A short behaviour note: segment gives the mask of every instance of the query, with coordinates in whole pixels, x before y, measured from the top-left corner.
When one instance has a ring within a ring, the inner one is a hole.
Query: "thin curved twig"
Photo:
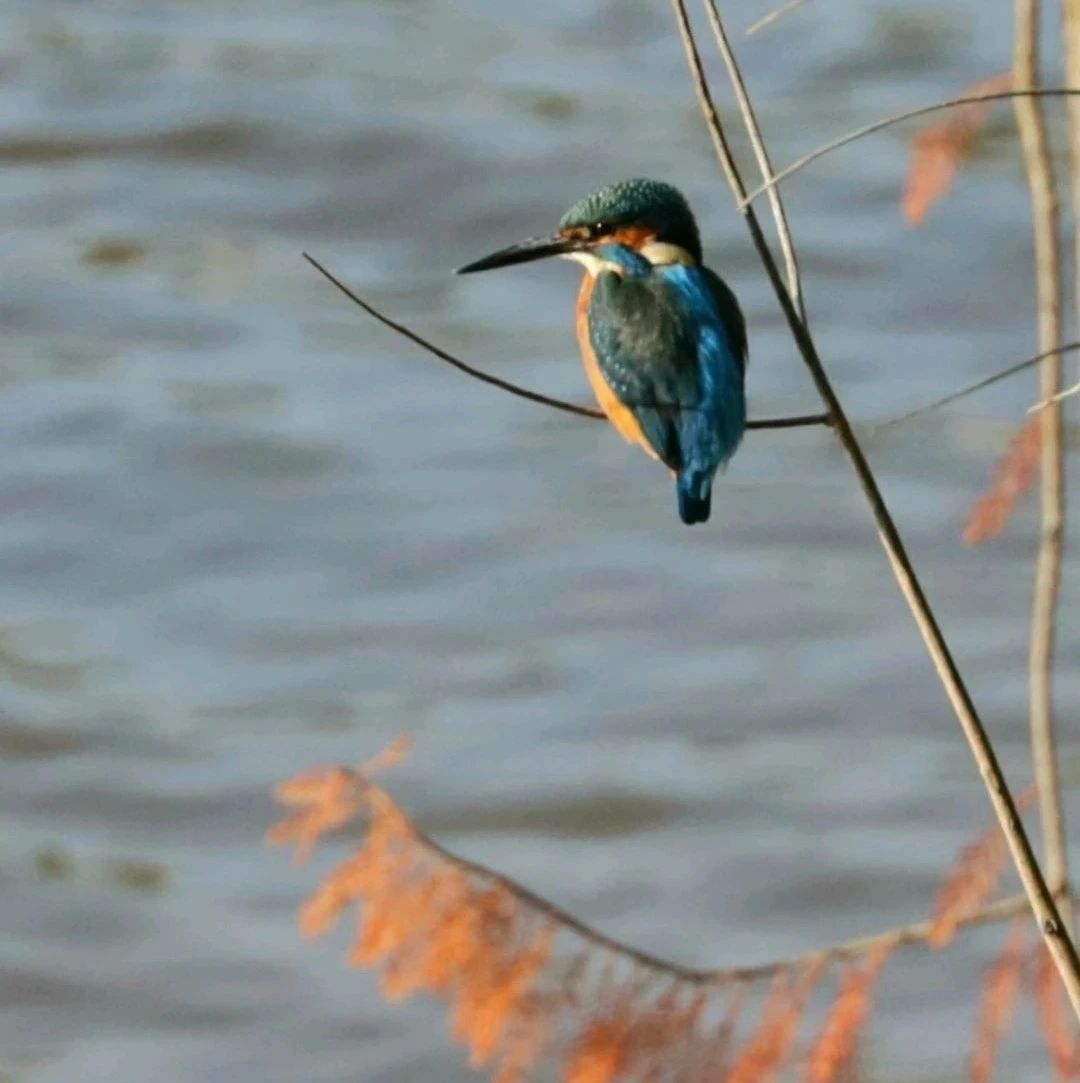
[[[714,969],[688,967],[637,949],[598,930],[509,877],[489,867],[447,850],[426,833],[412,825],[415,837],[422,845],[445,860],[487,882],[499,884],[528,906],[590,943],[629,960],[642,967],[700,985],[719,985],[760,980],[805,965],[855,959],[871,954],[880,948],[925,944],[930,940],[937,923],[933,918],[846,940],[790,958],[742,967]],[[1030,905],[1022,893],[990,903],[957,921],[957,928],[967,928],[1002,921],[1021,913]]]
[[[357,294],[309,254],[305,252],[302,257],[361,309],[381,323],[439,359],[472,377],[527,400],[575,415],[601,420],[606,417],[600,410],[571,403],[529,390],[478,369],[455,357],[400,323],[387,316]]]
[[[718,969],[703,969],[687,967],[634,948],[603,933],[501,873],[446,850],[423,832],[416,830],[416,837],[424,845],[447,860],[481,878],[505,887],[522,901],[589,942],[628,959],[645,968],[672,975],[688,982],[706,985],[759,980],[804,965],[852,959],[867,955],[884,946],[908,946],[928,942],[936,926],[933,918],[840,942],[787,959],[742,967]],[[1023,912],[1030,905],[1022,893],[993,902],[957,921],[958,928],[974,927],[1004,920]]]
[[[1080,316],[1080,100],[1072,98],[1065,103],[1070,122],[1070,155],[1068,171],[1072,214],[1073,241],[1072,248],[1074,304],[1076,314]],[[1062,36],[1064,44],[1064,73],[1066,82],[1080,86],[1080,0],[1061,0]],[[1065,872],[1063,911],[1067,921],[1075,928],[1074,906],[1066,867]],[[1067,389],[1052,398],[1059,403],[1076,390]]]
[[[359,821],[365,840],[353,854],[352,863],[364,853],[376,834],[396,836],[405,849],[415,845],[443,871],[452,868],[454,872],[502,889],[534,917],[541,917],[550,928],[572,934],[591,947],[598,948],[646,970],[703,986],[752,981],[813,963],[824,964],[875,953],[880,948],[923,943],[940,948],[934,938],[941,928],[941,915],[809,951],[793,957],[746,967],[707,968],[686,966],[642,950],[605,933],[500,871],[448,849],[422,828],[371,776],[400,760],[412,741],[405,735],[355,769],[339,765],[308,770],[278,785],[276,799],[285,809],[285,816],[268,830],[267,841],[274,845],[295,845],[297,863],[303,862],[321,838]],[[1026,908],[1027,902],[1022,894],[989,903],[972,900],[970,906],[953,915],[953,929],[998,921]],[[349,891],[343,896],[334,890],[331,910],[336,912],[365,894]],[[371,868],[376,880],[383,875],[376,860]],[[337,874],[332,874],[319,888],[323,893]]]
[[[480,370],[439,347],[381,311],[359,295],[309,254],[303,253],[307,261],[361,309],[381,323],[433,355],[468,375],[532,402],[592,420],[606,420],[605,416],[600,410],[538,393]],[[1053,350],[1038,354],[1016,363],[985,378],[899,416],[875,422],[859,423],[859,428],[871,434],[909,422],[986,388],[1036,365],[1047,357],[1080,350],[1080,340],[1060,344]],[[821,425],[829,428],[831,423],[826,413],[812,413],[779,417],[752,419],[747,422],[747,430],[783,429]],[[1078,386],[1059,393],[1058,399],[1080,390]],[[1031,407],[1031,411],[1046,407],[1049,403],[1041,402]]]
[[[313,257],[305,252],[303,258],[354,303],[373,318],[434,356],[469,376],[521,398],[568,413],[595,420],[606,420],[606,415],[598,409],[576,404],[531,390],[483,371],[459,359],[413,331],[405,325],[389,317],[360,296]],[[819,413],[773,418],[750,419],[745,427],[749,430],[782,429],[830,424],[827,415]]]
[[[881,430],[911,421],[927,413],[934,411],[1037,365],[1046,359],[1057,355],[1080,350],[1080,339],[1060,344],[1051,349],[1037,354],[931,402],[899,416],[864,426],[870,431]],[[1034,405],[1030,410],[1036,410],[1046,405],[1041,402]]]
[[[833,422],[833,430],[854,471],[874,517],[883,548],[969,746],[1010,851],[1034,916],[1075,1012],[1080,1017],[1080,958],[1021,822],[1014,799],[989,736],[909,556],[894,519],[806,326],[802,323],[750,202],[719,116],[712,103],[695,38],[687,14],[684,0],[672,0],[676,21],[703,116],[721,165],[797,347]]]
[[[756,199],[781,182],[815,161],[862,138],[899,123],[938,111],[974,103],[1030,97],[1036,98],[1057,97],[1080,97],[1080,88],[1057,87],[1021,89],[955,98],[896,114],[853,130],[796,159],[773,175],[772,179],[753,189],[741,197],[738,204],[743,210]]]

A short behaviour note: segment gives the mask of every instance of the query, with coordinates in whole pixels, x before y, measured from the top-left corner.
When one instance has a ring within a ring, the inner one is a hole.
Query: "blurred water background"
[[[262,845],[273,783],[308,764],[357,761],[408,728],[418,747],[393,789],[441,841],[516,876],[616,937],[700,966],[757,961],[924,916],[944,865],[989,816],[983,790],[892,579],[848,466],[823,430],[750,435],[718,489],[707,528],[681,527],[667,476],[609,430],[518,401],[459,377],[363,317],[300,260],[306,248],[423,333],[502,375],[578,401],[588,397],[571,330],[577,271],[562,262],[458,280],[454,266],[551,225],[571,200],[614,178],[650,174],[678,182],[700,214],[709,260],[737,289],[750,320],[752,409],[758,416],[818,408],[702,131],[666,4],[635,1],[116,0],[6,3],[0,7],[0,205],[6,246],[0,318],[0,1077],[6,1082],[470,1080],[436,1005],[384,1006],[369,975],[344,968],[338,942],[300,943],[293,910],[313,881]],[[911,130],[893,130],[823,161],[790,183],[789,202],[820,348],[855,418],[893,415],[1034,351],[1029,212],[1006,107],[956,190],[921,232],[907,229],[897,208]],[[1034,391],[1022,377],[925,424],[867,437],[872,459],[1015,783],[1027,781],[1025,666],[1034,523],[1031,502],[1002,541],[973,552],[959,542],[962,521]],[[945,97],[1010,62],[1010,13],[969,0],[922,3],[816,0],[739,47],[778,163],[878,115]],[[872,1079],[958,1079],[974,1022],[973,989],[1002,932],[988,929],[943,956],[909,952],[890,966],[865,1056]],[[1066,778],[1080,774],[1072,738],[1080,684],[1077,578],[1064,594],[1058,685]],[[1047,1078],[1045,1056],[1026,1016],[1005,1054],[1005,1078]],[[725,4],[740,31],[772,3]]]

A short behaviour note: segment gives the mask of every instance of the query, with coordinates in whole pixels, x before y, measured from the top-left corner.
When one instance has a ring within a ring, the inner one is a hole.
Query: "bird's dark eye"
[[[604,235],[609,232],[609,228],[605,222],[597,222],[591,226],[590,231],[591,236],[594,238]]]

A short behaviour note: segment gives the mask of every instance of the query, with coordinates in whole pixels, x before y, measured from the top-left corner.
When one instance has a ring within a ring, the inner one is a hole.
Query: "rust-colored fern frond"
[[[269,830],[267,840],[274,845],[296,844],[295,862],[303,862],[321,837],[344,826],[356,818],[364,808],[364,795],[368,782],[375,774],[400,762],[407,756],[413,741],[409,735],[402,735],[378,754],[355,770],[335,765],[312,769],[290,779],[278,786],[275,792],[276,801],[294,810]]]
[[[928,941],[932,947],[941,948],[949,943],[962,923],[985,905],[998,886],[1005,867],[1008,853],[1006,840],[996,822],[972,843],[963,847],[941,885],[935,903],[932,929]],[[1015,797],[1018,811],[1026,811],[1035,799],[1035,787],[1029,787]]]
[[[823,962],[811,962],[796,972],[778,974],[762,1007],[759,1024],[737,1055],[725,1079],[725,1083],[771,1083],[790,1061],[799,1029],[810,997],[821,980],[826,968]]]
[[[1066,1083],[1080,1078],[1080,1040],[1075,1019],[1067,1009],[1052,958],[1044,945],[1037,947],[1035,963],[1032,974],[1032,991],[1043,1036],[1053,1064],[1057,1083]]]
[[[693,1048],[706,1038],[699,1028],[709,998],[706,991],[691,992],[676,982],[666,989],[650,994],[640,987],[615,985],[593,1008],[587,1021],[574,1038],[567,1057],[563,1077],[564,1083],[613,1083],[617,1080],[673,1081],[682,1078],[680,1066],[685,1063]]]
[[[743,995],[750,982],[735,973],[685,970],[613,942],[498,874],[447,852],[422,833],[387,793],[372,781],[372,770],[400,758],[401,748],[358,769],[328,767],[305,773],[279,787],[277,796],[289,812],[269,833],[270,842],[295,845],[301,857],[325,834],[360,820],[365,832],[357,849],[331,871],[300,910],[300,928],[305,937],[325,934],[346,911],[356,911],[357,929],[348,957],[353,964],[378,969],[382,994],[392,1001],[425,991],[449,1002],[453,1036],[466,1047],[472,1067],[489,1069],[497,1083],[520,1083],[538,1058],[563,1059],[565,1083],[718,1083],[732,1046]],[[761,1019],[736,1060],[730,1077],[740,1083],[766,1083],[787,1063],[805,1003],[829,960],[774,968],[774,988],[761,1007]]]
[[[537,979],[548,963],[556,929],[546,916],[523,906],[510,887],[495,878],[478,877],[468,868],[448,860],[415,827],[393,800],[371,781],[372,770],[399,759],[402,749],[391,749],[358,771],[339,767],[308,772],[278,788],[278,798],[293,810],[268,835],[272,843],[294,843],[303,855],[322,834],[365,816],[368,828],[362,845],[322,882],[300,912],[300,930],[309,937],[327,932],[346,909],[361,903],[356,935],[348,957],[355,965],[379,967],[382,993],[392,1001],[424,989],[451,1000],[454,1036],[467,1047],[473,1067],[491,1065],[503,1083],[519,1079],[535,1055],[544,1026],[544,1006],[536,994]]]
[[[992,1076],[1000,1043],[1011,1025],[1023,970],[1030,916],[1022,915],[1013,920],[1002,951],[997,959],[988,970],[982,989],[974,1046],[970,1061],[970,1076],[972,1083],[988,1083]]]
[[[1045,415],[1041,413],[1033,416],[1013,434],[1007,449],[996,467],[994,481],[984,495],[976,502],[969,515],[963,534],[964,541],[971,545],[977,545],[994,537],[1002,532],[1014,513],[1020,500],[1032,487],[1039,470],[1042,419]]]
[[[874,988],[878,977],[896,944],[884,943],[861,964],[850,965],[841,978],[838,993],[819,1036],[807,1055],[806,1076],[808,1083],[834,1083],[852,1060],[857,1048],[859,1037],[871,1011]]]
[[[324,935],[344,916],[356,918],[349,962],[377,970],[382,994],[392,1002],[420,992],[442,998],[448,1005],[453,1036],[466,1048],[470,1065],[487,1070],[496,1083],[523,1083],[538,1060],[561,1064],[565,1083],[771,1083],[792,1066],[798,1033],[816,986],[833,967],[846,967],[835,1003],[808,1057],[810,1083],[831,1083],[850,1062],[869,1012],[874,981],[890,953],[900,945],[926,943],[935,927],[929,921],[857,939],[778,962],[740,968],[697,970],[667,962],[605,936],[499,873],[446,851],[420,830],[389,794],[372,780],[374,772],[400,760],[407,746],[400,742],[359,768],[326,767],[304,773],[277,788],[287,814],[267,835],[272,843],[294,845],[301,858],[326,834],[358,824],[362,835],[352,852],[332,869],[299,910],[302,935]],[[1022,896],[978,909],[998,877],[987,873],[986,851],[997,845],[982,841],[961,861],[967,881],[983,879],[983,888],[958,890],[945,910],[950,926],[999,919],[1025,906]],[[757,1006],[740,1027],[745,1004]]]
[[[929,210],[951,187],[958,169],[971,154],[990,114],[993,102],[973,102],[953,108],[942,121],[930,125],[918,132],[913,141],[909,169],[902,198],[902,210],[909,223],[916,226],[923,224]],[[1012,89],[1012,76],[1007,71],[975,83],[960,93],[962,97],[1003,92]]]

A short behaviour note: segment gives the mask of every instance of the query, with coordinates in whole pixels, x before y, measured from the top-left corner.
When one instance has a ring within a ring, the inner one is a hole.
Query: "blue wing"
[[[746,361],[746,327],[735,297],[720,277],[705,268],[673,265],[654,268],[647,264],[623,275],[608,271],[598,275],[589,303],[590,340],[602,375],[619,401],[632,412],[648,442],[660,459],[674,471],[688,471],[709,476],[735,451],[745,427],[744,373]]]

